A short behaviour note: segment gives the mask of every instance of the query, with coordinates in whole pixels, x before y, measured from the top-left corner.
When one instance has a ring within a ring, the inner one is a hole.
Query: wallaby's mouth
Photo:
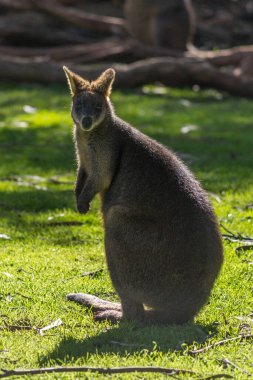
[[[88,116],[85,117],[84,116],[81,122],[81,125],[84,130],[88,130],[92,127],[92,123],[93,123],[92,117]]]

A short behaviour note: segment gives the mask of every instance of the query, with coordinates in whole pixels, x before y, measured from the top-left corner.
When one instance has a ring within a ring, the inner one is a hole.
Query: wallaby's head
[[[64,66],[63,68],[66,74],[72,98],[72,110],[71,115],[76,125],[77,125],[85,131],[90,131],[103,122],[110,109],[109,97],[115,76],[115,72],[111,67],[105,71],[94,81],[88,81],[70,70]]]

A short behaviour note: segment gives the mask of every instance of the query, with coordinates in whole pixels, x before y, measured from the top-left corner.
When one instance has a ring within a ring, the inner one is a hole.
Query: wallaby
[[[124,10],[126,22],[126,28],[130,35],[145,44],[159,46],[179,50],[187,50],[187,45],[192,43],[196,27],[196,17],[194,8],[191,0],[126,0],[125,3]]]
[[[94,196],[99,193],[101,197],[105,234],[105,246],[107,263],[113,284],[121,300],[121,304],[102,300],[94,296],[81,293],[68,294],[67,298],[93,308],[96,320],[108,319],[114,322],[123,319],[136,321],[141,324],[175,323],[180,324],[191,320],[206,302],[221,266],[223,259],[221,239],[212,207],[205,192],[191,173],[175,154],[157,142],[146,136],[116,116],[109,98],[115,75],[114,69],[105,70],[98,79],[90,82],[64,67],[72,97],[72,116],[74,123],[74,138],[76,146],[78,169],[75,191],[79,213],[86,213]]]

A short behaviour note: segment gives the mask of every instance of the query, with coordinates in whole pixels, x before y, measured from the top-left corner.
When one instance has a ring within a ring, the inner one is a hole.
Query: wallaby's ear
[[[100,75],[96,80],[91,83],[92,89],[92,90],[102,93],[104,96],[109,97],[112,89],[112,85],[115,78],[115,73],[114,69],[110,68],[109,68]]]
[[[63,69],[66,75],[68,83],[70,90],[72,96],[76,95],[78,92],[87,90],[86,91],[90,90],[90,82],[86,80],[80,76],[76,74],[70,70],[65,66],[63,66]]]

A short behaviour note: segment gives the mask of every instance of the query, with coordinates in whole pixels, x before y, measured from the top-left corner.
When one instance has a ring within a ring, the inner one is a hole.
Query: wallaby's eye
[[[95,109],[99,111],[102,109],[102,105],[100,104],[96,104]]]

